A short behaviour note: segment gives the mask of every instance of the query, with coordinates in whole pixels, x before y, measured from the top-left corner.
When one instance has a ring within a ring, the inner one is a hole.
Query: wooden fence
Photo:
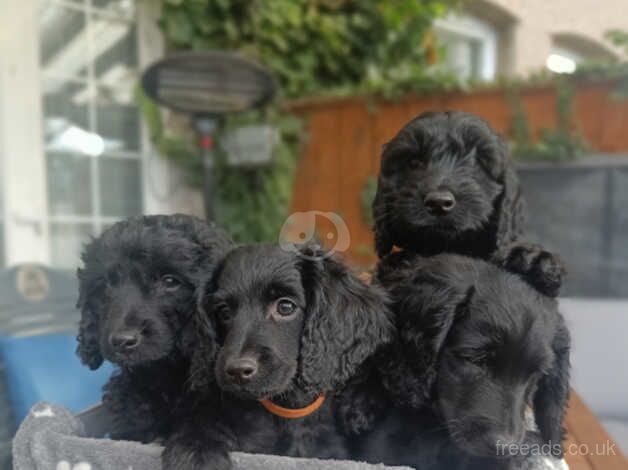
[[[425,111],[455,109],[474,113],[484,118],[503,135],[510,135],[512,110],[504,90],[495,89],[468,93],[457,93],[425,97],[410,97],[398,102],[371,102],[361,98],[308,101],[291,104],[291,109],[297,114],[307,118],[309,136],[297,172],[291,212],[314,211],[339,213],[348,226],[351,237],[351,247],[344,255],[356,264],[364,266],[374,262],[372,234],[363,214],[361,196],[367,178],[377,174],[379,167],[380,149],[407,121]],[[574,96],[574,123],[594,150],[605,153],[628,151],[628,100],[618,100],[613,95],[613,83],[578,83]],[[556,92],[553,86],[524,89],[520,95],[527,114],[532,135],[538,137],[543,129],[554,128],[556,124]],[[331,221],[322,216],[317,219],[317,230],[324,241],[333,245],[336,232]]]

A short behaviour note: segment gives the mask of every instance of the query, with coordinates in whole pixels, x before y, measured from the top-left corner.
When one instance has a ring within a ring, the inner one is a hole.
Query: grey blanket
[[[82,421],[64,408],[41,402],[34,406],[21,425],[13,441],[13,452],[14,470],[157,470],[161,467],[160,462],[161,447],[157,445],[145,445],[133,442],[108,440],[84,437],[88,435]],[[293,458],[254,454],[233,453],[234,470],[333,470],[379,470],[396,468],[401,470],[405,467],[389,467],[349,461],[337,461]],[[566,463],[539,458],[531,458],[526,470],[567,470]]]

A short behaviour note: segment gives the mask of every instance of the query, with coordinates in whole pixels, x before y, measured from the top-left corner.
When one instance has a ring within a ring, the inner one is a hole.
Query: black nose
[[[141,337],[139,331],[128,330],[125,331],[114,333],[109,337],[109,342],[113,348],[119,351],[129,351],[138,347],[141,341]]]
[[[244,382],[248,381],[254,377],[258,370],[258,364],[256,360],[252,358],[245,357],[234,360],[228,363],[226,370],[227,375],[233,380]]]
[[[437,215],[446,214],[454,208],[456,202],[453,194],[449,191],[432,191],[427,194],[424,199],[424,203],[430,213]]]

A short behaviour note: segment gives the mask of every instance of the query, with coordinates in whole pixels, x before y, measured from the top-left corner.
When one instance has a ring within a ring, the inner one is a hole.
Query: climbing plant
[[[574,90],[572,84],[565,78],[555,80],[556,98],[556,107],[557,123],[555,128],[543,130],[539,139],[535,142],[531,136],[528,118],[521,99],[519,84],[512,84],[505,89],[511,108],[512,115],[511,132],[513,140],[513,154],[516,159],[534,161],[552,161],[557,162],[573,160],[579,158],[590,148],[573,124],[573,96]]]
[[[438,49],[430,32],[432,21],[457,4],[456,0],[162,0],[160,24],[169,50],[224,50],[236,52],[258,61],[268,67],[276,77],[280,86],[279,100],[266,109],[231,118],[221,133],[242,124],[269,122],[278,127],[279,137],[271,164],[263,169],[245,170],[228,167],[225,156],[219,154],[217,172],[218,190],[217,217],[239,242],[274,240],[287,214],[302,129],[302,125],[279,106],[281,100],[316,95],[346,95],[365,94],[392,97],[411,92],[420,92],[457,86],[459,82],[437,66]],[[173,129],[164,123],[162,113],[148,100],[140,96],[139,100],[153,140],[160,153],[184,169],[192,185],[202,184],[201,164],[191,133],[185,129]]]
[[[172,49],[219,49],[237,51],[263,63],[275,72],[285,96],[294,98],[317,94],[389,93],[443,86],[443,74],[435,67],[434,44],[429,33],[432,22],[457,2],[450,0],[170,0],[163,0],[162,29]]]

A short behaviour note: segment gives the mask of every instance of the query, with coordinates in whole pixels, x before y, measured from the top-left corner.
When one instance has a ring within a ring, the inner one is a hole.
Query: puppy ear
[[[372,206],[374,225],[373,229],[375,236],[375,248],[377,255],[381,258],[390,253],[393,247],[393,239],[388,229],[388,224],[386,210],[386,206],[381,189],[381,176],[378,185]]]
[[[221,259],[233,246],[233,242],[227,232],[213,223],[207,223],[198,219],[194,218],[192,228],[199,244],[209,251],[208,255],[217,260]]]
[[[212,310],[212,296],[216,288],[216,277],[222,269],[222,260],[217,269],[201,281],[196,294],[197,303],[192,328],[193,337],[190,341],[190,354],[191,360],[188,384],[191,391],[206,390],[213,382],[215,361],[217,353],[217,329]]]
[[[496,222],[497,226],[496,237],[496,249],[502,247],[516,240],[523,233],[524,213],[524,201],[522,196],[518,179],[514,170],[510,165],[506,165],[503,175],[503,190],[496,207]]]
[[[553,341],[552,348],[555,355],[553,366],[547,375],[540,380],[533,402],[536,423],[544,441],[551,444],[552,453],[561,457],[563,452],[562,445],[564,434],[563,421],[569,397],[569,375],[570,365],[569,361],[570,341],[570,336],[563,319],[559,314],[559,322],[558,329]]]
[[[409,294],[407,285],[393,308],[398,318],[399,339],[394,345],[394,352],[390,354],[387,361],[379,366],[383,372],[385,386],[395,400],[414,408],[420,408],[431,401],[433,387],[438,375],[438,361],[447,337],[454,323],[468,312],[468,307],[475,290],[474,285],[459,286],[444,284],[439,280],[435,281],[428,272],[425,277],[420,274],[413,279],[413,285]],[[408,366],[413,370],[408,374]]]
[[[86,365],[93,370],[97,369],[101,366],[103,359],[100,349],[98,337],[99,329],[98,317],[90,304],[97,299],[99,294],[94,281],[89,279],[86,274],[85,270],[79,269],[77,273],[79,280],[79,298],[76,306],[81,312],[81,319],[79,325],[79,330],[77,338],[78,344],[76,351],[82,363]]]
[[[340,262],[330,257],[326,257],[324,252],[301,247],[298,263],[306,293],[306,317],[302,338],[300,364],[300,377],[304,384],[313,390],[322,391],[331,390],[343,384],[356,373],[358,367],[382,345],[392,340],[393,328],[384,291],[375,286],[368,286],[349,271],[347,267]]]

